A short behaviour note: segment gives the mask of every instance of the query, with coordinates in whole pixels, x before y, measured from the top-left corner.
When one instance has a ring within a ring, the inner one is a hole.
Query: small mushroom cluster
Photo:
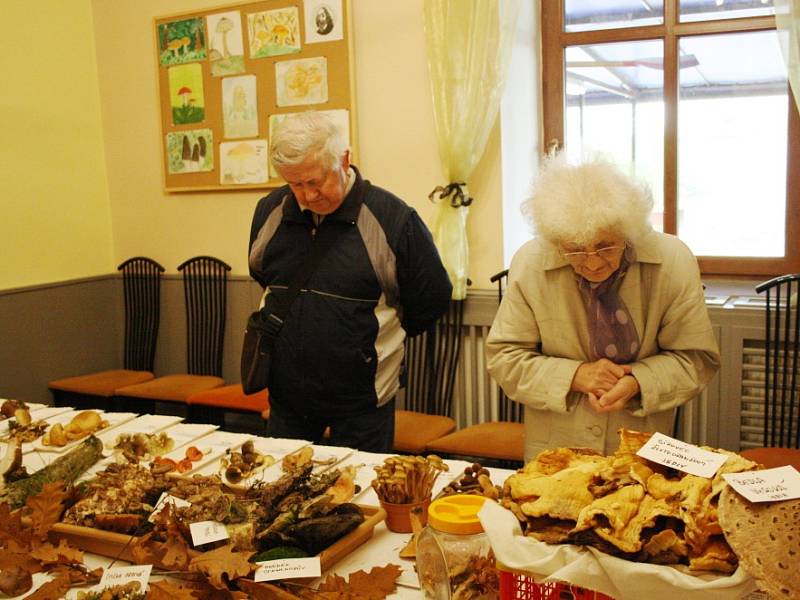
[[[388,503],[401,504],[422,502],[431,497],[433,486],[439,474],[450,469],[439,456],[430,455],[426,457],[418,456],[395,456],[386,458],[383,465],[374,468],[377,476],[371,484],[376,493],[381,500]]]
[[[236,485],[251,475],[257,470],[274,464],[275,459],[271,456],[260,453],[255,448],[252,440],[248,440],[241,448],[241,452],[230,451],[229,456],[222,459],[222,463],[225,468],[224,474],[227,481]]]
[[[465,468],[464,473],[460,478],[451,482],[441,490],[437,497],[447,496],[462,493],[479,495],[496,500],[500,497],[500,489],[491,482],[489,470],[478,463],[475,463]]]

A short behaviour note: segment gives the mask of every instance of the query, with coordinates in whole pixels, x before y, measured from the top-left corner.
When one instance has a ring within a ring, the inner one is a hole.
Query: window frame
[[[664,48],[664,217],[663,228],[666,233],[677,234],[677,175],[678,167],[677,112],[679,99],[678,44],[680,38],[699,35],[776,30],[775,16],[724,19],[679,23],[678,0],[664,0],[664,24],[570,32],[564,30],[564,0],[541,0],[542,88],[543,151],[557,143],[560,148],[564,143],[564,122],[566,95],[564,70],[565,50],[568,46],[660,39]],[[697,256],[701,271],[705,275],[764,277],[800,271],[800,115],[790,88],[788,94],[786,208],[785,254],[783,258]]]

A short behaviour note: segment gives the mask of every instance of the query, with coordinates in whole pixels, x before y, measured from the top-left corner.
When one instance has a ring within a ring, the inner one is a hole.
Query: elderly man
[[[367,182],[350,162],[350,151],[340,130],[325,116],[313,111],[287,116],[274,133],[269,147],[272,163],[287,184],[261,199],[255,211],[251,230],[249,262],[251,276],[265,288],[264,305],[271,311],[282,293],[286,292],[291,277],[302,265],[315,243],[329,239],[330,246],[292,304],[275,344],[269,375],[271,412],[267,432],[274,437],[300,438],[320,442],[326,429],[330,427],[330,443],[376,452],[391,452],[394,435],[394,397],[398,390],[405,336],[418,334],[434,323],[447,310],[452,288],[429,232],[416,212],[393,194]]]

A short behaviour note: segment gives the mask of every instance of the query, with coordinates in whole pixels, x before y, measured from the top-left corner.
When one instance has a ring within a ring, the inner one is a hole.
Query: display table
[[[372,538],[339,561],[336,565],[323,575],[322,579],[330,573],[335,573],[345,578],[351,573],[360,570],[369,571],[372,567],[385,566],[391,563],[400,566],[403,572],[399,579],[397,592],[389,597],[401,599],[421,598],[413,560],[402,559],[397,555],[410,539],[410,534],[397,534],[388,530],[382,521],[375,528]],[[358,465],[356,481],[361,490],[352,501],[366,506],[379,506],[378,499],[370,484],[374,476],[374,467],[383,464],[384,459],[393,454],[377,454],[358,451],[340,453],[346,456],[331,468],[338,468],[350,465]],[[31,473],[38,470],[60,455],[54,452],[48,452],[32,447],[24,456],[24,464]],[[434,495],[455,478],[460,477],[471,463],[454,460],[446,460],[449,471],[441,474],[437,480],[433,491]],[[129,563],[93,554],[85,553],[84,562],[90,568],[116,566],[123,566]],[[502,469],[490,469],[492,481],[497,484],[501,484],[513,471]],[[23,598],[50,579],[49,575],[34,574],[34,588],[18,598]],[[90,477],[114,460],[110,456],[94,466],[82,479]],[[174,419],[161,430],[169,433],[171,428],[205,427],[179,424],[180,419]],[[77,598],[77,593],[92,588],[88,587],[72,588],[66,597],[72,599]],[[256,436],[243,436],[265,444],[270,441]],[[330,447],[320,446],[320,454],[331,453]],[[150,581],[162,579],[155,568]],[[132,430],[134,421],[129,421],[126,427],[120,426],[119,430],[127,429]],[[203,437],[190,443],[203,446]],[[110,438],[115,433],[112,429],[103,437]],[[242,434],[229,434],[234,437]],[[177,436],[180,429],[175,429]]]

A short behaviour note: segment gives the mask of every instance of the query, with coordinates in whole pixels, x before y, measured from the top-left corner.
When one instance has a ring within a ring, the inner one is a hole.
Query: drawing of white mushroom
[[[246,163],[251,157],[255,156],[256,152],[250,143],[242,142],[233,147],[232,149],[227,152],[227,156],[236,163],[236,173],[234,177],[235,181],[242,181],[245,176]]]
[[[228,58],[230,54],[227,43],[227,35],[233,28],[233,21],[226,17],[222,17],[218,22],[216,28],[216,32],[222,34],[223,52],[223,58]]]

